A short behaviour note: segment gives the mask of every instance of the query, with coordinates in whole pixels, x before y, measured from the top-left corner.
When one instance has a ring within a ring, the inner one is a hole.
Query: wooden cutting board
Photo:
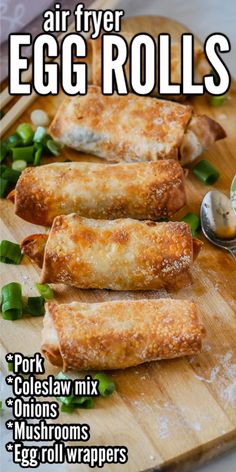
[[[91,302],[118,299],[152,298],[172,296],[181,299],[192,299],[197,303],[207,331],[207,338],[201,355],[180,360],[156,362],[123,371],[111,373],[117,386],[117,392],[108,399],[98,399],[94,410],[79,410],[71,416],[62,414],[58,421],[65,422],[87,422],[91,428],[91,445],[126,445],[129,451],[129,460],[125,466],[104,466],[105,471],[116,470],[130,472],[149,470],[193,470],[194,465],[201,463],[236,444],[236,265],[229,254],[209,244],[200,233],[200,238],[206,243],[193,269],[194,285],[169,296],[166,292],[121,293],[108,291],[70,289],[62,285],[54,286],[57,302],[68,302],[75,300]],[[233,83],[225,104],[219,108],[214,108],[209,105],[206,97],[198,97],[191,101],[196,112],[205,113],[220,122],[227,132],[228,137],[203,154],[202,158],[209,159],[220,172],[220,179],[214,187],[228,194],[231,181],[236,170],[236,113],[236,84]],[[40,350],[42,319],[24,318],[15,322],[1,320],[0,335],[3,364],[6,352],[21,352],[28,356]],[[41,232],[42,228],[27,223],[14,215],[13,205],[4,199],[1,203],[2,226],[1,238],[19,242],[30,233]],[[39,270],[25,258],[20,266],[1,265],[3,284],[13,281],[22,282],[24,295],[37,295],[33,285],[39,280]],[[144,31],[156,35],[161,32],[170,32],[176,39],[186,28],[169,19],[150,17],[126,19],[124,29],[134,32]],[[198,212],[201,199],[210,188],[203,185],[190,172],[187,178],[188,206],[176,216],[180,217],[188,211]],[[44,108],[52,119],[63,96],[39,98],[24,114],[18,122],[29,122],[32,109]],[[85,160],[98,160],[65,148],[60,159]],[[55,374],[58,370],[47,364],[46,374]],[[77,466],[76,470],[87,471],[87,466]],[[8,132],[13,132],[16,126]]]

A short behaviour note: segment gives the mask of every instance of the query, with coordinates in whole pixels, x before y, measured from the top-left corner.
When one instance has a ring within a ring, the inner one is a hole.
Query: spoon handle
[[[236,261],[236,247],[234,248],[230,248],[229,251]]]

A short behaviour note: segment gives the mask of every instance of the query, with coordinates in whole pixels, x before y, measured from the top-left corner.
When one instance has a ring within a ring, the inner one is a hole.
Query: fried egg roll
[[[67,369],[86,370],[122,369],[155,360],[168,359],[199,353],[201,349],[204,330],[199,318],[195,304],[187,300],[157,299],[156,300],[116,301],[97,303],[85,303],[75,302],[59,305],[52,302],[46,304],[46,311],[42,336],[42,351],[44,356],[53,364]]]
[[[87,289],[91,288],[121,290],[151,290],[163,288],[176,290],[191,283],[191,269],[194,257],[194,252],[199,250],[199,245],[194,244],[189,225],[183,222],[176,222],[156,223],[152,221],[141,221],[130,219],[106,220],[97,220],[84,218],[75,213],[70,215],[56,217],[47,240],[45,244],[41,277],[41,283],[61,283]],[[38,254],[36,249],[38,237],[42,247],[42,236],[36,235],[25,239],[21,244],[22,252],[37,262],[40,258],[41,246]]]
[[[15,201],[15,213],[22,218],[32,223],[46,226],[50,226],[56,216],[76,212],[85,217],[99,219],[115,219],[125,217],[140,219],[150,219],[157,220],[165,217],[169,217],[185,205],[186,201],[183,173],[182,169],[178,162],[172,160],[149,163],[135,163],[131,164],[123,163],[114,165],[83,162],[57,163],[25,169],[17,183],[14,197]]]
[[[191,106],[154,98],[138,96],[130,93],[126,97],[115,94],[111,96],[104,96],[98,86],[89,86],[86,95],[67,98],[63,101],[50,127],[50,132],[54,138],[74,149],[95,155],[110,161],[124,161],[128,162],[139,161],[155,161],[159,159],[183,159],[185,164],[196,158],[202,151],[215,141],[226,136],[222,127],[207,116],[193,115],[193,110]],[[194,126],[192,126],[192,119],[194,119]],[[201,132],[197,132],[200,128]]]

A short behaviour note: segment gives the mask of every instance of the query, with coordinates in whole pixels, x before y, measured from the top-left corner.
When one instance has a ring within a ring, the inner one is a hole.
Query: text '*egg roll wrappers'
[[[92,154],[110,161],[124,161],[128,162],[139,161],[155,161],[159,159],[180,159],[184,164],[193,160],[217,140],[226,137],[223,127],[205,115],[194,115],[191,106],[154,98],[138,96],[130,93],[126,96],[120,96],[116,94],[109,96],[104,96],[98,86],[89,86],[86,95],[78,97],[65,98],[60,107],[50,127],[50,132],[55,139],[60,141],[68,146],[77,150]]]
[[[49,235],[45,235],[45,241],[44,254],[42,250],[42,235],[32,235],[21,243],[22,252],[38,263],[41,253],[42,268],[41,283],[61,283],[87,289],[94,288],[120,290],[148,290],[164,288],[176,290],[191,283],[191,270],[193,261],[202,243],[192,238],[189,225],[183,222],[175,222],[157,223],[150,221],[141,221],[130,219],[106,220],[97,220],[84,218],[76,214],[56,217]],[[39,251],[37,251],[37,240],[39,240]]]
[[[52,302],[46,304],[46,311],[42,339],[42,351],[45,357],[53,364],[59,366],[63,365],[64,369],[89,370],[122,369],[155,360],[168,359],[199,353],[201,349],[204,330],[198,316],[195,304],[185,300],[159,299],[157,300],[117,301],[87,304],[78,302],[58,305]]]
[[[18,180],[14,196],[15,204],[15,213],[22,218],[32,223],[46,226],[50,226],[56,216],[76,212],[85,217],[99,219],[115,219],[125,217],[140,219],[150,219],[157,220],[165,217],[169,217],[185,205],[186,201],[183,171],[179,163],[172,160],[149,163],[135,163],[131,164],[123,163],[113,165],[81,162],[61,163],[55,163],[44,166],[39,166],[25,169]]]

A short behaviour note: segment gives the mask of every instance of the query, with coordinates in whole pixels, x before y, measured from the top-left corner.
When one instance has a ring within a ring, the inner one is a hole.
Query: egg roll
[[[159,159],[181,159],[183,153],[184,163],[188,163],[197,157],[201,152],[218,139],[225,137],[225,132],[220,125],[205,115],[194,115],[191,106],[154,98],[138,96],[131,93],[125,96],[114,94],[110,96],[104,96],[98,86],[89,86],[86,95],[65,98],[58,110],[56,115],[50,127],[50,133],[53,138],[74,149],[100,157],[113,162],[155,161]],[[187,133],[190,126],[194,118],[194,124],[191,133]],[[194,140],[194,148],[190,144]],[[200,129],[200,134],[195,132]]]
[[[53,302],[47,303],[42,336],[42,353],[53,365],[63,366],[64,370],[70,369],[83,370],[99,370],[122,369],[156,360],[175,358],[199,353],[201,349],[204,330],[199,318],[195,304],[187,300],[160,299],[152,300],[115,301],[96,303],[87,303],[73,302],[69,304],[57,304]]]
[[[55,218],[45,245],[41,277],[41,283],[62,283],[86,289],[143,290],[151,290],[163,288],[176,290],[191,283],[191,270],[196,246],[193,241],[189,225],[184,222],[168,222],[158,223],[151,221],[142,221],[130,219],[106,220],[97,220],[84,218],[75,213],[66,216],[62,215]],[[39,257],[35,248],[38,234],[35,239],[31,236],[23,241],[21,245],[22,251],[33,260]]]
[[[14,196],[15,204],[15,213],[25,220],[38,225],[50,226],[56,216],[76,212],[85,217],[99,219],[115,219],[125,217],[137,219],[150,219],[157,220],[163,218],[168,218],[185,205],[186,201],[183,172],[179,163],[173,160],[144,163],[101,164],[85,162],[55,163],[43,166],[39,166],[25,169],[18,180]]]

